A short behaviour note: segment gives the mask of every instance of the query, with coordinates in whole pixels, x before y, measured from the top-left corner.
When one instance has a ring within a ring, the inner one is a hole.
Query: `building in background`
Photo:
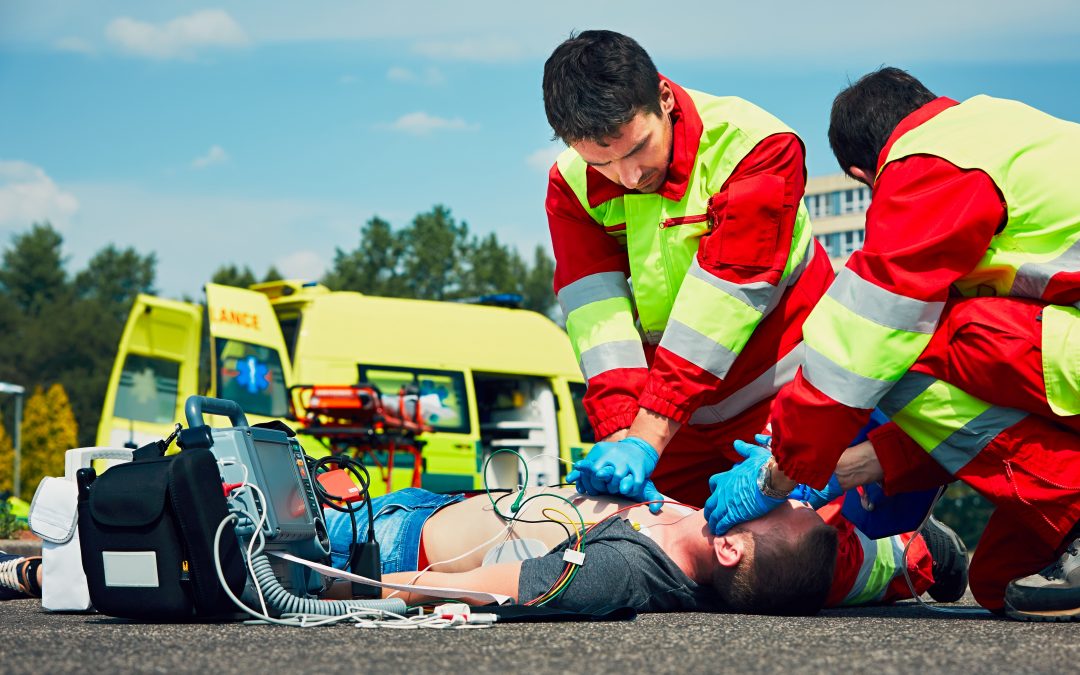
[[[839,270],[846,262],[851,253],[862,247],[864,239],[864,225],[865,213],[870,204],[871,193],[869,188],[844,174],[840,173],[808,178],[804,200],[810,216],[815,236],[829,255],[834,269]]]

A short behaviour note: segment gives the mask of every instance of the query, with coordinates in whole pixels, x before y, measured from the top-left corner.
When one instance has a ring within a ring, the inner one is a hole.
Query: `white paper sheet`
[[[505,595],[468,590],[403,584],[394,584],[377,581],[358,575],[300,558],[287,553],[270,551],[269,553],[287,561],[306,566],[317,571],[324,576],[341,579],[388,589],[419,593],[428,596],[443,598],[473,601],[479,604],[485,604],[494,603],[500,605],[505,604],[512,599]]]

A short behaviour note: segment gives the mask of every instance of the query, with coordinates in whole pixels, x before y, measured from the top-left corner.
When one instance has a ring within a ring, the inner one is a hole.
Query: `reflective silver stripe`
[[[917,372],[908,371],[879,402],[878,406],[887,416],[891,418],[908,405],[918,396],[937,380],[932,376]]]
[[[696,425],[717,423],[732,419],[752,406],[777,394],[783,386],[794,379],[799,367],[802,366],[804,345],[801,343],[770,368],[752,381],[718,403],[698,408],[691,417],[690,424]]]
[[[725,377],[737,357],[736,353],[679,321],[671,320],[666,327],[661,345],[666,349],[721,379]]]
[[[700,280],[729,295],[759,312],[764,313],[777,291],[777,287],[767,282],[762,281],[743,284],[739,284],[719,278],[701,268],[695,255],[687,274]]]
[[[565,316],[577,309],[590,303],[615,297],[631,298],[630,289],[625,275],[620,271],[599,273],[586,276],[562,288],[559,292],[557,297]]]
[[[1041,298],[1053,276],[1062,272],[1075,272],[1080,270],[1080,238],[1057,258],[1043,263],[1026,263],[1020,266],[1017,270],[1013,285],[1009,293],[1013,296]]]
[[[962,428],[954,432],[935,448],[930,451],[930,455],[944,468],[951,473],[955,474],[969,462],[1000,433],[1026,417],[1027,413],[1016,409],[1000,407],[991,407],[970,421]]]
[[[863,550],[863,560],[856,579],[851,589],[842,602],[846,605],[861,595],[867,584],[876,559],[877,549],[875,541],[871,540],[859,530],[855,528],[855,532]]]
[[[807,244],[802,260],[793,268],[791,273],[788,277],[781,281],[781,286],[786,286],[797,281],[805,269],[812,260],[815,254],[815,240],[812,235]]]
[[[586,380],[590,379],[604,372],[619,368],[647,368],[647,364],[641,343],[636,341],[617,341],[598,345],[582,353],[579,364]]]
[[[848,407],[867,409],[875,407],[882,396],[895,385],[895,381],[885,381],[859,375],[843,368],[806,344],[805,351],[804,377],[815,387],[836,401]]]
[[[864,557],[855,582],[841,604],[846,605],[853,605],[869,603],[880,601],[888,591],[889,585],[893,580],[902,576],[905,563],[903,556],[904,544],[896,534],[886,539],[892,560],[892,574],[887,578],[879,578],[874,580],[880,584],[879,588],[868,588],[876,567],[881,566],[878,557],[881,551],[881,540],[872,540],[856,528],[855,532],[863,549]],[[870,594],[866,595],[869,590]]]
[[[827,292],[828,295],[850,310],[867,319],[883,326],[899,330],[922,333],[934,333],[945,302],[926,302],[913,299],[894,293],[861,278],[849,268],[843,268]]]

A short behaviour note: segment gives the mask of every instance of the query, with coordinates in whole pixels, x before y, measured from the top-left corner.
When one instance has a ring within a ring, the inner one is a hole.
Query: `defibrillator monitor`
[[[257,487],[262,495],[250,490],[239,490],[234,497],[245,514],[257,521],[264,518],[262,529],[269,549],[284,548],[304,558],[316,560],[329,555],[329,540],[301,446],[283,430],[273,428],[251,427],[239,407],[231,401],[192,396],[188,401],[187,412],[189,426],[203,425],[202,412],[229,415],[233,427],[210,429],[211,451],[218,460],[223,481],[232,484],[247,482]]]

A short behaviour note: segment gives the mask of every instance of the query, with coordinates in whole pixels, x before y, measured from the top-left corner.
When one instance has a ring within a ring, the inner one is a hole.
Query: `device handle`
[[[190,396],[187,400],[185,407],[185,412],[189,428],[206,425],[203,419],[203,413],[227,416],[234,427],[245,427],[249,425],[243,410],[237,403],[231,400],[213,398],[201,396]]]
[[[71,449],[65,452],[65,472],[64,477],[69,480],[75,480],[78,469],[91,467],[94,460],[117,460],[125,462],[132,461],[132,450],[119,448],[95,447]]]

